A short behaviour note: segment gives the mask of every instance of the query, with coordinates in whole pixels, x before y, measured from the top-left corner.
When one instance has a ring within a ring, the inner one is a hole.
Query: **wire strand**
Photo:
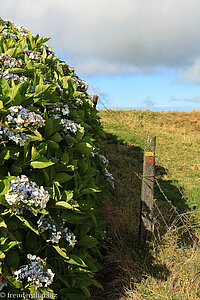
[[[135,137],[143,146],[145,148],[145,144],[144,140],[140,139],[139,137],[134,134],[123,125],[115,116],[112,112],[112,111],[108,109],[102,101],[100,98],[99,100],[106,110],[116,121],[123,129],[131,135]],[[155,155],[155,159],[156,157],[160,163],[163,167],[166,173],[178,190],[183,198],[186,202],[190,208],[191,210],[192,208],[188,200],[185,196],[181,190],[180,186],[175,182],[169,172],[165,166],[165,165],[162,161],[158,155]],[[200,217],[195,211],[194,213],[199,220],[200,218]],[[147,152],[148,148],[145,149]]]
[[[186,229],[187,230],[192,241],[196,244],[196,242],[191,233],[187,225],[181,215],[181,214],[178,213],[177,209],[167,197],[160,185],[158,181],[157,180],[156,178],[155,181],[160,191],[165,199],[170,205],[173,209],[174,211],[178,216],[181,220]],[[171,218],[172,217],[168,218],[171,219]]]
[[[160,163],[163,167],[164,168],[166,173],[178,190],[182,197],[186,202],[190,209],[192,210],[192,208],[187,198],[186,196],[185,198],[185,196],[181,190],[180,186],[176,183],[165,166],[164,164],[158,156],[156,156],[154,157],[158,159]],[[199,220],[200,218],[200,216],[194,211],[193,211],[195,215],[196,215]]]
[[[160,251],[166,266],[169,272],[172,279],[174,285],[176,289],[180,300],[182,300],[182,298],[180,294],[179,290],[175,282],[175,280],[172,272],[169,266],[169,262],[164,254],[164,253],[161,248],[157,239],[157,237],[156,237],[154,232],[153,231],[153,235],[157,245]]]
[[[123,127],[123,129],[131,135],[134,136],[144,147],[145,143],[144,140],[141,139],[126,128],[115,116],[113,112],[112,114],[112,111],[105,106],[101,99],[99,99],[99,100],[106,110],[115,120],[118,124],[120,124],[121,127]]]
[[[156,203],[156,202],[155,200],[154,204],[158,211],[164,223],[167,228],[169,233],[175,244],[177,249],[181,256],[191,276],[193,277],[194,281],[200,290],[200,288],[199,284],[196,280],[196,279],[187,263],[180,249],[180,248],[177,243],[170,231],[170,229],[162,213]]]

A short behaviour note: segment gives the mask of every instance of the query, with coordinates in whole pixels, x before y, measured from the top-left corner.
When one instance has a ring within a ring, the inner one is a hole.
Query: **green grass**
[[[167,299],[179,299],[174,282],[177,286],[182,299],[200,299],[194,278],[200,281],[199,271],[200,267],[199,259],[200,251],[196,244],[189,242],[188,233],[177,215],[160,192],[155,184],[155,200],[169,227],[169,231],[155,208],[155,213],[158,221],[155,225],[155,235],[159,238],[158,231],[160,235],[159,245],[162,249],[162,253],[154,240],[143,249],[138,246],[138,237],[140,210],[141,178],[142,173],[144,144],[129,134],[105,111],[100,111],[99,115],[108,139],[103,146],[110,162],[108,168],[115,178],[115,187],[104,201],[102,213],[108,220],[108,227],[111,237],[108,241],[108,250],[104,256],[104,268],[98,276],[105,289],[103,293],[94,291],[93,300],[107,299],[135,300],[144,299],[154,300]],[[143,140],[147,134],[153,134],[157,136],[156,152],[173,178],[168,177],[162,165],[156,159],[156,178],[170,201],[178,208],[178,212],[188,225],[196,242],[200,239],[199,220],[196,216],[200,210],[200,163],[199,159],[200,139],[200,111],[186,112],[157,112],[133,110],[129,111],[112,111],[116,118],[130,131]],[[190,205],[185,201],[172,181],[172,179],[180,186]],[[173,275],[173,280],[167,267],[168,264]],[[168,261],[167,266],[163,256],[163,252]],[[180,255],[177,245],[182,253],[184,261]],[[189,272],[186,265],[188,265],[193,276]]]
[[[153,134],[157,136],[156,147],[156,154],[165,165],[174,179],[177,180],[184,190],[190,202],[190,195],[193,195],[191,202],[192,204],[194,200],[194,192],[192,192],[195,188],[196,203],[198,208],[200,208],[200,201],[198,201],[198,197],[200,197],[200,190],[197,189],[200,183],[200,161],[199,157],[200,153],[200,111],[188,112],[162,112],[140,111],[133,110],[129,111],[112,111],[112,114],[130,131],[142,140],[144,140],[146,134]],[[116,135],[119,140],[121,139],[133,145],[137,145],[139,141],[126,132],[111,116],[107,111],[100,111],[99,115],[105,128],[106,132]],[[138,144],[142,149],[144,148],[142,144]],[[159,165],[158,161],[155,162]]]

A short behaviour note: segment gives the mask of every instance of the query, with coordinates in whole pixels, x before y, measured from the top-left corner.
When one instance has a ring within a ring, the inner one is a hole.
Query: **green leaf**
[[[6,237],[7,236],[7,232],[8,232],[7,226],[3,218],[0,217],[0,236],[2,237]]]
[[[69,283],[65,280],[64,276],[59,273],[57,269],[58,268],[56,268],[51,265],[47,266],[50,267],[55,274],[56,274],[56,278],[58,278],[61,282],[65,284],[66,287],[69,287]]]
[[[10,180],[8,179],[3,179],[5,180],[0,180],[0,195],[5,195],[8,191],[10,188]]]
[[[52,120],[48,118],[47,120],[46,118],[45,125],[45,138],[47,138],[52,135],[54,130],[53,125],[53,124]]]
[[[63,183],[71,180],[73,177],[72,175],[68,175],[68,174],[64,172],[59,172],[61,173],[56,173],[55,179],[53,180],[60,182],[58,183]]]
[[[8,49],[5,53],[11,56],[11,57],[14,56],[16,49],[17,48],[12,48]]]
[[[83,292],[77,289],[73,288],[66,288],[61,290],[62,300],[86,300],[87,298],[83,293]]]
[[[34,135],[31,135],[27,134],[26,136],[32,141],[42,141],[43,139],[42,135],[36,130],[32,130],[32,131]]]
[[[79,266],[83,267],[87,267],[87,266],[83,260],[79,257],[77,255],[71,254],[70,253],[68,263],[71,264],[79,265]]]
[[[60,148],[58,143],[55,142],[51,140],[49,140],[47,141],[49,148],[55,149],[59,149]]]
[[[9,274],[5,274],[4,276],[6,280],[9,284],[10,285],[13,287],[18,289],[23,287],[22,283],[21,282],[16,280],[15,277]]]
[[[1,251],[6,252],[17,245],[21,244],[21,242],[17,241],[12,241],[8,243],[7,240],[7,238],[2,238],[0,239],[1,241],[1,246],[0,244]]]
[[[0,80],[2,93],[5,94],[6,93],[8,89],[10,89],[9,85],[7,81],[4,77],[1,77]]]
[[[29,291],[29,296],[30,294],[29,298],[31,295],[31,299],[35,300],[39,299],[43,300],[44,299],[42,295],[43,294],[45,293],[42,293],[40,288],[38,289],[37,290],[37,295],[36,292],[35,288],[31,285],[29,285],[29,284],[25,286],[25,288],[27,287]],[[27,297],[26,298],[27,300]]]
[[[97,220],[95,216],[92,212],[89,212],[89,215],[95,226],[97,227]]]
[[[5,255],[0,249],[0,260],[4,260],[5,256]]]
[[[25,226],[29,228],[38,235],[40,235],[39,231],[35,228],[34,227],[31,223],[31,222],[27,220],[22,216],[16,215],[16,216]]]
[[[10,157],[10,150],[7,150],[7,151],[4,157],[4,160],[8,160]]]
[[[86,189],[82,189],[80,192],[80,196],[84,194],[93,194],[99,192],[101,192],[101,190],[99,190],[92,188],[84,188]]]
[[[59,182],[55,181],[53,183],[53,199],[55,196],[56,200],[57,200],[61,198],[61,193],[60,188],[61,186]]]
[[[33,161],[38,158],[40,157],[40,153],[37,151],[36,147],[33,146],[31,149],[31,160]]]
[[[44,215],[47,214],[49,213],[43,208],[39,208],[41,207],[35,208],[31,207],[31,210],[36,213],[40,213]]]
[[[69,258],[64,250],[63,250],[58,246],[53,246],[54,249],[64,258],[68,260]]]
[[[41,137],[40,137],[36,135],[34,135],[26,134],[26,137],[31,141],[41,141],[42,140]]]
[[[17,230],[18,229],[18,225],[17,222],[14,222],[9,220],[8,222],[7,220],[7,225],[9,230],[14,231],[12,230]]]
[[[94,285],[102,290],[104,290],[103,286],[96,280],[94,279],[90,279],[90,282]]]
[[[62,161],[64,164],[68,164],[69,162],[69,154],[67,152],[64,152],[63,156],[62,154]]]
[[[57,69],[59,73],[63,76],[64,76],[63,70],[62,67],[58,61],[57,63]]]
[[[62,84],[64,89],[68,89],[70,78],[71,80],[71,76],[63,76],[61,80]]]
[[[87,235],[83,237],[82,237],[80,241],[77,243],[81,246],[85,248],[91,248],[95,247],[98,243],[97,239],[91,236]]]
[[[39,288],[38,287],[37,292],[39,291],[41,294],[41,298],[39,298],[40,299],[42,300],[42,298],[43,300],[42,295],[44,296],[45,294],[45,299],[54,299],[54,300],[58,297],[55,296],[56,294],[52,289],[48,288],[44,287],[46,288]],[[36,294],[36,291],[34,287],[33,290],[33,295]],[[35,300],[39,299],[38,298],[38,294],[37,296],[37,299]]]
[[[18,174],[22,173],[22,168],[18,166],[15,164],[14,163],[11,167],[11,171],[13,175],[20,175]]]
[[[35,43],[33,37],[33,36],[29,30],[28,31],[28,36],[31,46],[32,49],[34,49]]]
[[[8,239],[8,237],[1,237],[0,239],[0,243],[1,247],[5,244]]]
[[[55,206],[58,207],[69,209],[73,209],[73,206],[66,202],[62,201],[57,201],[59,202],[56,202]]]
[[[54,162],[50,161],[46,160],[48,159],[42,158],[41,159],[41,160],[31,162],[30,166],[31,165],[34,169],[41,169],[46,168],[55,164]]]
[[[12,248],[12,247],[16,247],[15,246],[20,244],[22,242],[16,241],[12,241],[8,243],[4,243],[6,244],[0,246],[1,250],[1,251],[6,252]]]
[[[19,266],[19,264],[20,260],[18,252],[15,250],[10,251],[6,256],[6,259],[8,266],[14,269],[15,271]]]
[[[45,63],[45,62],[47,55],[46,48],[44,46],[42,56],[43,63]]]
[[[6,103],[12,102],[10,101],[16,100],[13,103],[13,105],[17,105],[21,104],[22,100],[23,100],[22,96],[21,96],[19,91],[21,86],[21,84],[17,84],[19,85],[14,85],[8,94],[7,94],[10,98],[10,100]]]
[[[66,201],[70,201],[73,197],[73,191],[64,191],[66,199]]]
[[[75,145],[75,149],[81,153],[82,154],[87,155],[91,154],[91,153],[95,148],[90,144],[86,142],[82,142],[80,143]]]
[[[34,97],[35,96],[39,96],[40,95],[49,89],[49,85],[48,84],[44,85],[46,84],[40,84],[36,86],[35,91]],[[56,85],[55,88],[56,90]],[[38,99],[39,101],[39,98]]]
[[[10,158],[10,150],[9,150],[5,148],[6,149],[3,149],[0,153],[0,165],[3,165],[5,161],[6,160]]]
[[[63,139],[59,133],[58,132],[56,133],[52,136],[51,135],[50,140],[54,141],[54,142],[58,143]]]
[[[80,287],[86,297],[89,299],[91,295],[90,296],[90,292],[88,288],[83,285],[80,286]]]
[[[70,211],[66,211],[68,210],[64,211],[62,215],[62,219],[70,223],[75,224],[83,224],[88,220],[88,216],[83,215]]]
[[[46,182],[47,184],[50,180],[48,172],[46,170],[42,169],[42,171],[45,177]]]
[[[77,144],[78,144],[78,141],[76,140],[77,139],[71,136],[67,136],[67,135],[63,138],[66,138],[64,139],[72,143]]]
[[[73,96],[76,98],[77,97],[81,96],[83,94],[81,93],[83,92],[75,91]]]
[[[84,135],[84,127],[82,127],[79,123],[77,132],[76,135],[77,142],[78,140],[80,142],[82,139]]]

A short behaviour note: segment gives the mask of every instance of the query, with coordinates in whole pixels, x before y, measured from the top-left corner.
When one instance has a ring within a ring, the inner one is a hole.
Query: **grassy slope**
[[[108,229],[112,237],[108,241],[108,249],[104,257],[104,270],[99,274],[99,278],[106,290],[102,293],[95,290],[92,299],[98,300],[103,299],[180,299],[161,252],[154,241],[144,251],[137,248],[139,213],[143,151],[143,146],[137,143],[135,138],[127,133],[106,111],[100,111],[99,115],[108,137],[104,145],[105,151],[110,160],[109,169],[115,177],[115,188],[105,200],[102,213],[108,220]],[[186,112],[156,112],[131,110],[133,111],[112,111],[116,118],[138,137],[142,139],[148,134],[155,134],[157,138],[156,153],[162,160],[174,179],[178,183],[197,213],[200,208],[200,163],[199,159],[200,139],[200,111]],[[166,227],[160,218],[157,228],[161,235],[161,245],[167,260],[182,299],[200,299],[200,295],[197,294],[198,286],[194,279],[199,280],[198,272],[200,267],[199,258],[200,250],[188,241],[186,232],[176,215],[160,193],[155,187],[155,194],[156,202],[171,229],[168,233]],[[186,220],[190,224],[194,234],[194,239],[199,236],[198,227],[199,220],[190,217],[190,210],[179,192],[158,162],[156,160],[156,177],[170,200],[178,207],[179,211]],[[174,241],[178,241],[179,251]],[[188,270],[189,265],[192,275]]]
[[[156,155],[158,155],[165,164],[174,179],[178,180],[180,185],[184,188],[185,192],[190,198],[192,204],[194,200],[200,209],[200,158],[200,111],[186,112],[152,112],[148,110],[142,111],[130,110],[132,111],[112,111],[118,120],[137,136],[143,139],[146,134],[153,134],[157,136]],[[101,111],[100,115],[102,123],[105,127],[106,132],[113,133],[128,142],[135,142],[134,138],[122,129],[118,123],[105,111]]]

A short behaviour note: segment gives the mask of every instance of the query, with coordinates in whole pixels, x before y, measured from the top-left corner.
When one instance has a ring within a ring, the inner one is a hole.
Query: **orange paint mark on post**
[[[145,160],[148,161],[154,161],[154,157],[145,157]]]

